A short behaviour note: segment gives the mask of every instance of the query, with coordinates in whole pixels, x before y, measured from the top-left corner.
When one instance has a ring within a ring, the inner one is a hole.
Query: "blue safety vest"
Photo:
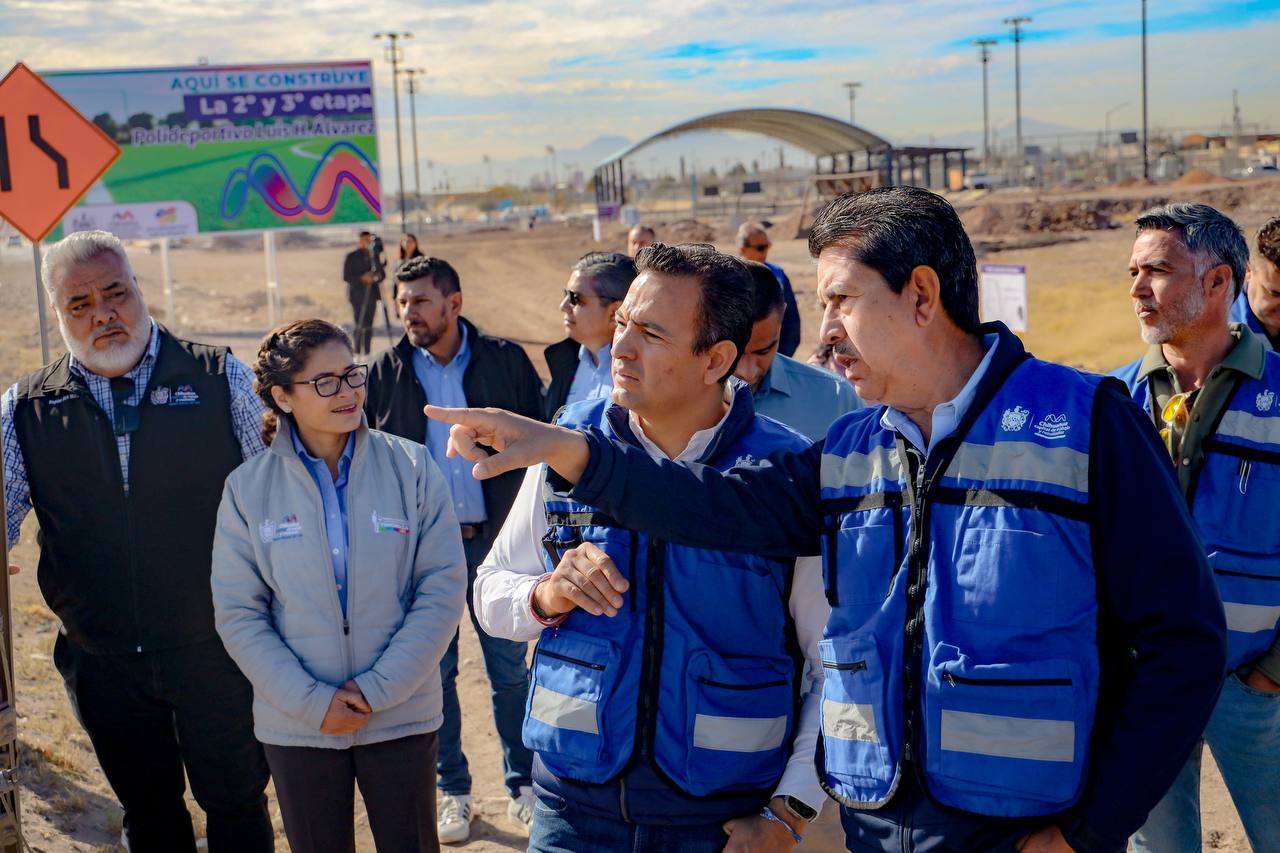
[[[1221,595],[1227,622],[1228,668],[1233,670],[1251,664],[1272,646],[1280,629],[1280,524],[1275,521],[1280,494],[1280,355],[1267,351],[1261,380],[1242,376],[1212,436],[1202,444],[1202,459],[1190,461],[1199,468],[1194,472],[1188,501]],[[1115,372],[1129,387],[1134,400],[1151,413],[1152,407],[1147,379],[1137,379],[1141,359]]]
[[[942,440],[924,460],[881,421],[883,406],[845,415],[828,432],[821,464],[825,582],[833,610],[821,648],[825,676],[818,761],[820,778],[829,795],[852,808],[875,808],[891,798],[904,772],[918,772],[937,802],[976,813],[1005,817],[1052,814],[1076,802],[1084,783],[1098,691],[1097,603],[1089,517],[1091,415],[1100,378],[1027,357],[1011,371],[986,405],[976,403],[954,435]]]
[[[558,628],[545,629],[536,646],[523,740],[553,775],[585,783],[606,783],[633,766],[634,755],[681,791],[696,797],[733,792],[771,792],[789,759],[798,713],[803,660],[788,609],[794,561],[678,546],[625,527],[594,509],[553,491],[549,483],[543,488],[549,529],[544,541],[544,563],[551,572],[567,549],[589,541],[606,551],[631,584],[620,612],[612,618],[574,610]],[[809,441],[775,421],[754,414],[749,391],[740,386],[725,424],[700,461],[722,471],[778,452],[804,449]],[[603,399],[577,403],[564,409],[557,423],[574,428],[596,426],[611,438],[637,446],[624,409]],[[632,801],[633,812],[647,810]]]
[[[1242,288],[1230,309],[1229,316],[1229,322],[1243,324],[1251,331],[1258,335],[1265,348],[1269,350],[1273,349],[1268,334],[1252,310],[1248,300],[1246,288]]]

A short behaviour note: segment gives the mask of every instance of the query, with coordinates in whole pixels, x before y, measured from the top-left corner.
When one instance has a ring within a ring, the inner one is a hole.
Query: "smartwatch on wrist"
[[[786,811],[793,816],[807,823],[811,822],[817,818],[818,814],[816,810],[793,796],[788,795],[783,798],[783,804]]]

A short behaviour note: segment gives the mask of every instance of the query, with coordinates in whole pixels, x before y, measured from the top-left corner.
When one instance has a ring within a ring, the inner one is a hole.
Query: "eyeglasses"
[[[585,304],[583,294],[579,292],[566,289],[563,292],[564,298],[570,306],[574,307]]]
[[[1188,405],[1189,393],[1183,392],[1171,396],[1160,414],[1165,426],[1160,432],[1161,437],[1172,453],[1172,436],[1175,429],[1180,431],[1186,428],[1190,413],[1190,406]]]
[[[334,396],[340,391],[342,383],[345,382],[349,388],[354,389],[364,386],[367,380],[368,365],[360,364],[352,367],[340,375],[325,375],[312,380],[304,380],[284,384],[291,385],[297,385],[306,384],[313,385],[317,395],[325,398]]]
[[[754,244],[750,243],[746,244],[746,247],[757,251],[766,251],[771,248],[771,243],[767,242],[762,244]]]
[[[116,377],[109,380],[113,411],[113,431],[116,436],[121,436],[129,434],[137,430],[140,425],[140,410],[138,406],[127,402],[133,395],[136,387],[134,381],[127,377]]]

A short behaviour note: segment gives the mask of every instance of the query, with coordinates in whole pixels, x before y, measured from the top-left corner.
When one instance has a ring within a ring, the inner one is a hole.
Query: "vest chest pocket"
[[[1273,460],[1244,458],[1223,442],[1210,441],[1196,487],[1194,506],[1194,516],[1207,546],[1220,545],[1241,553],[1280,556],[1280,524],[1273,521],[1275,504],[1280,498],[1280,454]]]
[[[950,609],[956,619],[967,622],[1018,627],[1036,627],[1055,624],[1055,613],[1070,612],[1073,602],[1064,607],[1058,600],[1060,574],[1078,560],[1070,554],[1061,537],[1024,530],[1001,528],[968,528],[963,531],[954,549],[954,590],[944,590],[953,598]]]
[[[523,733],[524,745],[538,752],[552,772],[586,782],[602,782],[613,775],[621,738],[612,736],[607,706],[613,692],[620,663],[617,647],[610,641],[570,631],[545,632],[536,649],[532,670],[532,683],[527,702]]]
[[[902,558],[901,525],[898,508],[883,507],[877,509],[846,513],[828,517],[822,548],[825,582],[828,599],[832,606],[880,604],[887,597]]]
[[[930,786],[944,803],[985,813],[1003,813],[1010,816],[1046,814],[1074,802],[1082,783],[1093,711],[1086,704],[1079,668],[1071,661],[1060,660],[980,665],[945,643],[936,648],[927,678],[925,708],[928,737],[927,769],[934,784]]]
[[[663,769],[691,795],[703,796],[726,790],[751,790],[774,786],[786,765],[794,726],[794,665],[788,660],[724,658],[704,650],[692,655],[687,666],[684,684],[685,703],[669,702],[660,712],[659,735],[656,746],[657,757]],[[673,719],[683,706],[683,720]]]

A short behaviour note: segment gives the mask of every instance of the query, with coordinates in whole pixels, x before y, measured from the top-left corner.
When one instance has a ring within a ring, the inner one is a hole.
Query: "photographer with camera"
[[[343,277],[347,284],[349,301],[352,307],[354,317],[353,332],[354,353],[358,356],[368,356],[370,352],[373,325],[376,306],[382,300],[381,283],[386,277],[386,260],[381,238],[368,231],[360,231],[358,248],[347,254],[344,260]]]

